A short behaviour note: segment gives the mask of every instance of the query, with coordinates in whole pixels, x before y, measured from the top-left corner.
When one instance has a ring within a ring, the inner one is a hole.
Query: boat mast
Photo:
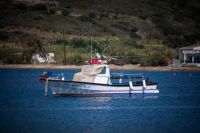
[[[92,63],[92,37],[90,38],[91,46],[91,58],[90,63]]]

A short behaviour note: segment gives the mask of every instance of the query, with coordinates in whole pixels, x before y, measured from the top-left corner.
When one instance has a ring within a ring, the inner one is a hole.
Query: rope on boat
[[[45,96],[48,96],[48,82],[49,78],[46,79],[45,90]]]

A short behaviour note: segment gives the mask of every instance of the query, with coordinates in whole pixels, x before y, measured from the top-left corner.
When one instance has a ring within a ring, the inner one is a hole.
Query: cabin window
[[[102,71],[98,74],[106,74],[106,67],[103,67],[101,70]]]

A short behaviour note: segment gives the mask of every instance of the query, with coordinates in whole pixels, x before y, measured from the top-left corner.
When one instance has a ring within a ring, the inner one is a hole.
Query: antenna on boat
[[[90,37],[91,47],[91,59],[90,63],[92,63],[92,37]]]
[[[107,42],[107,46],[103,49],[102,54],[105,54],[103,53],[107,51],[107,57],[108,55],[108,50],[110,47],[111,43],[109,41],[110,40],[105,41],[106,44]]]

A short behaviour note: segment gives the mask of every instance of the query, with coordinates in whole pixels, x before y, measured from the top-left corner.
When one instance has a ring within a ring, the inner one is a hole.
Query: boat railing
[[[139,85],[142,81],[142,84],[146,83],[146,81],[143,74],[142,73],[138,74],[130,74],[116,73],[112,73],[110,77],[110,78],[113,82],[117,82],[121,84],[126,83],[128,82],[130,86],[130,88],[132,83],[137,84],[139,83]]]
[[[144,79],[144,75],[142,74],[130,74],[116,73],[111,73],[111,75],[110,79]]]
[[[56,77],[57,79],[61,79],[64,80],[64,74],[62,73],[58,74]]]
[[[62,73],[58,74],[54,74],[50,77],[47,78],[52,79],[59,79],[64,80],[65,78],[64,79],[64,74]]]

